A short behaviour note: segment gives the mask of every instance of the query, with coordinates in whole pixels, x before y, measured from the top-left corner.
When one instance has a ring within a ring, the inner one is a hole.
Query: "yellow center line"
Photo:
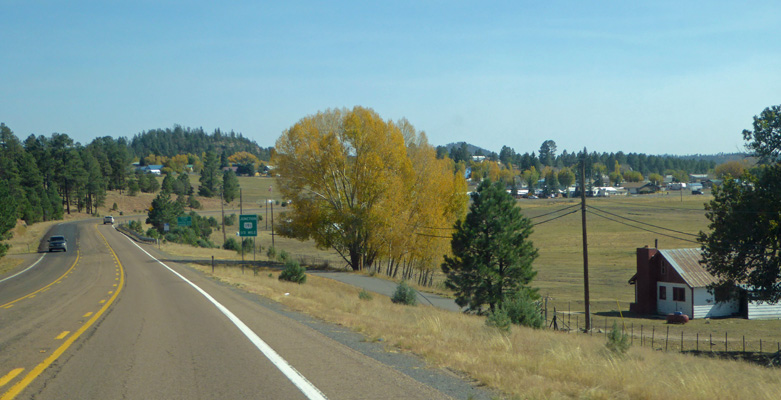
[[[77,256],[75,261],[71,267],[64,274],[58,278],[53,282],[36,291],[12,301],[4,304],[0,305],[0,308],[9,308],[5,306],[7,306],[22,300],[26,298],[34,297],[37,293],[41,292],[57,283],[60,283],[61,280],[65,278],[70,271],[75,267],[79,260],[80,256],[80,253],[77,249]]]
[[[4,386],[5,385],[12,380],[23,371],[24,371],[24,368],[17,368],[13,370],[12,370],[7,374],[1,378],[0,379],[0,387]]]
[[[84,317],[82,318],[87,318],[91,316],[94,313],[90,312],[88,312],[82,316]]]
[[[0,396],[0,400],[11,400],[21,393],[27,386],[64,353],[79,337],[103,315],[108,308],[113,303],[120,293],[124,283],[124,277],[120,274],[120,282],[117,290],[106,304],[96,313],[80,328],[72,335],[46,359],[34,368],[20,381],[13,386],[4,394]],[[98,230],[98,233],[103,239],[116,261],[119,263],[120,269],[122,269],[121,261],[119,262],[118,257],[105,238]],[[95,228],[97,231],[97,224]]]
[[[106,302],[105,298],[104,300],[100,300],[99,303],[100,304],[102,304]]]
[[[70,332],[71,331],[64,331],[54,339],[59,340],[60,340],[66,337]]]

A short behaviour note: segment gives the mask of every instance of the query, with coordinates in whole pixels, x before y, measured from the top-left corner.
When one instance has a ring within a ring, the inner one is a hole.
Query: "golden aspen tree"
[[[357,270],[372,264],[380,253],[375,236],[387,217],[382,208],[390,205],[386,198],[399,189],[402,175],[409,173],[411,167],[406,155],[402,134],[394,123],[384,121],[371,109],[356,107],[351,110],[344,109],[328,110],[302,119],[285,132],[277,141],[275,159],[280,190],[285,197],[291,200],[293,212],[285,216],[281,230],[282,234],[303,240],[311,238],[321,247],[335,248],[352,269]]]

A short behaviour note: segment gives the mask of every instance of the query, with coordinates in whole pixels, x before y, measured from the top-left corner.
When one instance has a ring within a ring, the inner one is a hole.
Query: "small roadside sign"
[[[244,237],[257,237],[257,214],[251,214],[249,215],[239,215],[239,236]]]
[[[169,233],[170,229],[169,223],[164,223],[164,231]]]
[[[187,227],[192,225],[192,220],[191,216],[181,216],[177,217],[177,222],[178,226]]]

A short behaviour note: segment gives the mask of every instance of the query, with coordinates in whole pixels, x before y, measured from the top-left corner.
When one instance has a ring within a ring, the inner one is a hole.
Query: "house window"
[[[675,287],[677,288],[673,288],[673,300],[682,302],[685,301],[685,288],[681,288]]]
[[[659,286],[659,299],[662,300],[666,300],[666,287],[664,286]]]

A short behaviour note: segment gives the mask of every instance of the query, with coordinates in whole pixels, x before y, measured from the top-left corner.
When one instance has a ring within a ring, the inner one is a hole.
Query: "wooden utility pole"
[[[220,195],[220,197],[222,221],[222,230],[224,239],[223,243],[227,242],[227,240],[225,230],[224,212],[223,197],[223,193],[221,190]]]
[[[271,202],[271,233],[272,243],[272,247],[275,247],[274,238],[274,219],[273,202]]]
[[[584,148],[581,164],[581,186],[580,184],[581,198],[583,249],[584,290],[585,316],[585,328],[586,332],[591,330],[590,306],[589,293],[588,255],[587,229],[586,222],[586,207],[585,180],[586,176],[585,172],[586,166],[586,159],[587,155],[586,148]]]
[[[241,187],[240,190],[240,215],[243,215],[243,194]]]

